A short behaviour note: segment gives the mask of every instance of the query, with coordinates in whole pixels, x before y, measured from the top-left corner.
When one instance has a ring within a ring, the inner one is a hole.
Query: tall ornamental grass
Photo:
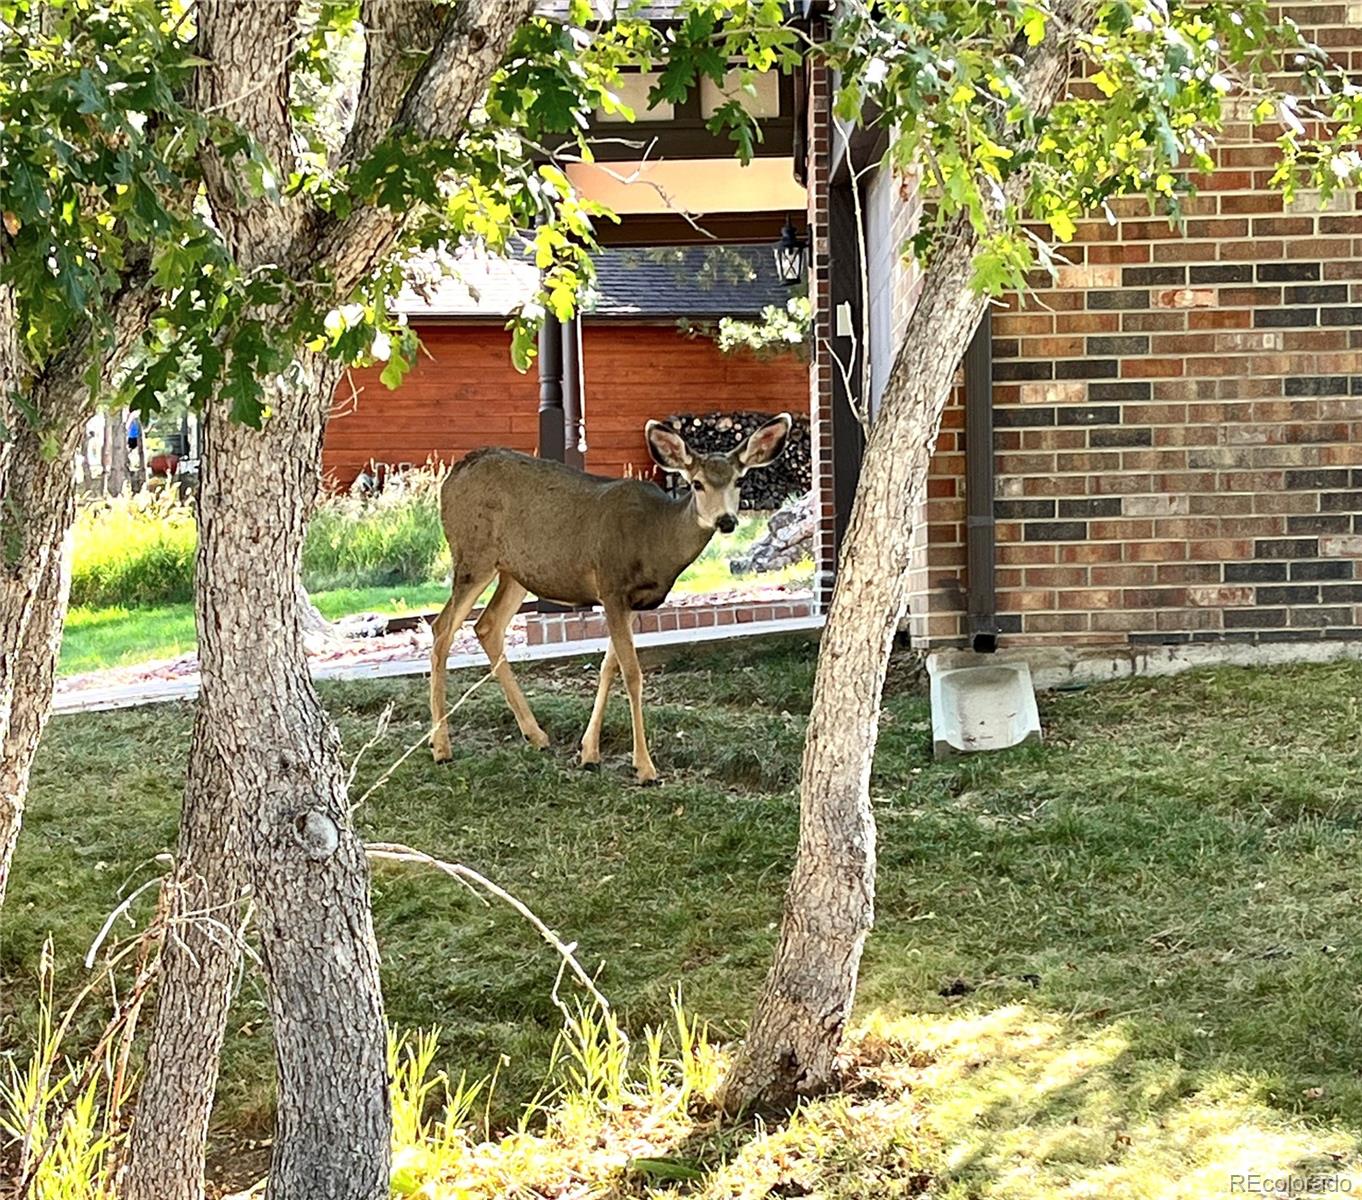
[[[440,487],[445,473],[437,469],[420,469],[393,478],[383,492],[375,496],[332,495],[324,500],[311,517],[303,558],[304,582],[310,591],[352,587],[388,586],[401,583],[417,584],[448,579],[450,559],[439,517]]]
[[[193,599],[193,568],[197,534],[193,508],[168,489],[162,492],[123,496],[89,504],[78,510],[73,532],[71,603],[93,607],[158,605]]]
[[[321,500],[309,524],[303,563],[304,582],[310,591],[426,583],[446,580],[451,566],[439,519],[439,487],[442,476],[437,470],[419,470],[395,479],[378,497],[328,496]],[[71,603],[91,607],[140,607],[192,600],[194,560],[197,533],[192,503],[167,490],[157,494],[127,495],[82,506],[74,527]]]

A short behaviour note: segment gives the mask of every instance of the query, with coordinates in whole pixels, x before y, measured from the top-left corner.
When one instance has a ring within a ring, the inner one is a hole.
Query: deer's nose
[[[717,529],[725,534],[731,533],[736,529],[738,523],[736,517],[730,514],[723,514],[717,519],[716,524]]]

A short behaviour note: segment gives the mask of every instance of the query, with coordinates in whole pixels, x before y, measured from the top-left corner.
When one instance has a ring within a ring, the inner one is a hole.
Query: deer
[[[589,769],[599,768],[601,728],[614,675],[622,674],[629,698],[632,727],[632,765],[639,784],[657,783],[658,774],[646,741],[642,699],[642,674],[632,634],[633,612],[661,606],[680,575],[708,545],[716,531],[727,534],[737,529],[741,479],[748,471],[770,465],[783,453],[791,426],[790,414],[779,414],[726,453],[699,453],[675,430],[655,419],[645,425],[645,440],[654,463],[688,483],[682,494],[671,496],[649,480],[593,476],[570,466],[498,447],[473,451],[452,468],[441,489],[441,520],[454,564],[450,598],[434,621],[430,689],[433,757],[438,764],[452,758],[446,711],[447,663],[451,643],[485,589],[495,580],[495,591],[474,627],[522,735],[534,748],[545,749],[550,740],[535,718],[504,656],[504,634],[527,595],[571,606],[602,605],[609,636],[591,716],[580,744],[579,763]]]

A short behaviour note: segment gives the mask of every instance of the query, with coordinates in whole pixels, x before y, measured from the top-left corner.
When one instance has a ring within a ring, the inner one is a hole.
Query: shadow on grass
[[[683,1184],[696,1195],[782,1194],[738,1190],[743,1155],[821,1164],[820,1196],[893,1196],[886,1179],[925,1169],[938,1196],[1225,1196],[1236,1163],[1261,1173],[1353,1162],[1362,1115],[1362,912],[1357,903],[1357,796],[1362,785],[1362,666],[1342,665],[1265,671],[1217,671],[1042,698],[1045,746],[944,764],[932,763],[927,705],[911,689],[888,697],[872,790],[880,830],[878,920],[863,969],[862,1024],[888,1046],[865,1069],[892,1074],[877,1093],[825,1101],[817,1129],[794,1122],[724,1148],[704,1179]],[[605,723],[605,770],[587,775],[571,765],[595,687],[594,664],[517,672],[556,748],[541,756],[524,747],[498,690],[484,686],[454,720],[455,762],[439,768],[418,752],[356,813],[365,833],[468,863],[513,890],[580,949],[630,1029],[664,1020],[678,980],[688,1007],[736,1037],[769,959],[797,830],[797,773],[814,656],[808,646],[678,660],[648,672],[650,736],[665,786],[639,790],[628,781],[628,711],[617,695]],[[0,926],[0,1042],[20,1045],[29,1028],[28,986],[45,931],[56,930],[59,963],[75,964],[122,888],[145,877],[150,856],[173,844],[188,708],[55,719],[36,766],[31,808]],[[560,1019],[549,998],[558,964],[514,913],[483,908],[448,880],[387,867],[374,872],[373,893],[390,1019],[398,1028],[441,1025],[446,1069],[501,1076],[492,1121],[509,1121],[538,1087]],[[394,719],[356,769],[357,798],[426,730],[425,688],[415,680],[325,688],[348,748],[365,744],[389,703]],[[252,981],[235,1009],[221,1093],[222,1130],[236,1135],[269,1127],[271,1062],[263,998]]]

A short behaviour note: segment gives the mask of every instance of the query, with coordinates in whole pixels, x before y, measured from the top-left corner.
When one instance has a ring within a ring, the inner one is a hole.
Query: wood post
[[[830,300],[834,346],[842,365],[832,372],[831,429],[833,493],[835,506],[834,543],[838,562],[855,498],[865,447],[865,431],[855,411],[868,408],[869,398],[858,395],[864,377],[862,356],[867,352],[865,300],[861,287],[860,249],[853,181],[833,182],[828,193],[828,233],[830,252]],[[838,309],[846,305],[845,335],[838,329]]]

